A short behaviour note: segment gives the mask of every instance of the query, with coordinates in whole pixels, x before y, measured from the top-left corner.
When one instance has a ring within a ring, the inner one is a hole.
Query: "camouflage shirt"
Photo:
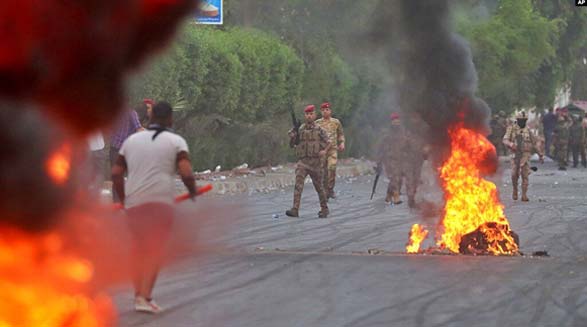
[[[403,127],[398,125],[399,126],[391,126],[387,132],[379,146],[378,157],[378,161],[387,162],[392,162],[401,161],[405,155],[404,152],[406,144],[406,133]]]
[[[492,131],[491,136],[493,138],[499,138],[499,139],[503,138],[503,137],[507,131],[507,123],[505,119],[500,117],[494,119],[492,119],[490,125]]]
[[[330,143],[326,132],[321,127],[314,123],[309,124],[305,123],[300,126],[299,131],[299,144],[295,145],[297,155],[299,159],[314,158],[319,158],[319,152],[323,150],[328,150]]]
[[[569,133],[569,144],[574,145],[583,145],[585,142],[585,129],[582,125],[581,122],[575,122],[571,125]]]
[[[559,118],[555,127],[554,133],[555,135],[556,140],[556,144],[568,144],[569,140],[570,128],[570,124],[568,120],[563,118]]]
[[[511,150],[512,154],[515,158],[519,157],[521,155],[529,155],[534,151],[540,155],[542,154],[536,143],[535,137],[527,127],[523,128],[520,127],[516,124],[509,126],[503,138],[503,143],[507,146],[511,148],[515,148],[515,150]]]
[[[331,144],[331,149],[335,149],[338,145],[345,142],[342,125],[340,121],[335,118],[331,118],[327,120],[320,118],[315,123],[327,132],[328,137]]]

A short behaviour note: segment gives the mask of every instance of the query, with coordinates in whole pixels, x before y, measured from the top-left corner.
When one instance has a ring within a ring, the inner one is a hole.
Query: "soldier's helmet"
[[[516,119],[519,120],[527,120],[528,118],[526,112],[522,110],[523,111],[518,112],[516,115]]]

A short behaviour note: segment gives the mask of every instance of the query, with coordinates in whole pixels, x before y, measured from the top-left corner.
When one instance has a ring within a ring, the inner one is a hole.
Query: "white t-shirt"
[[[98,151],[104,149],[105,145],[102,133],[98,132],[96,132],[89,137],[88,140],[89,147],[91,151]]]
[[[155,131],[145,130],[134,134],[127,138],[120,149],[119,154],[124,156],[127,164],[128,176],[125,186],[125,207],[129,208],[150,202],[155,202],[172,204],[174,199],[175,191],[176,167],[177,154],[183,151],[189,152],[186,141],[180,136],[171,132],[165,131],[152,140]]]

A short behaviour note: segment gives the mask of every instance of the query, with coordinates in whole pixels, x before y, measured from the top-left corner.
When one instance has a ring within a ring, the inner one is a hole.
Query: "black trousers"
[[[113,167],[116,161],[116,159],[120,150],[120,149],[114,147],[110,147],[109,155],[110,159],[111,168]],[[115,190],[114,186],[112,186],[112,198],[114,203],[119,203],[120,201],[120,199],[118,195]]]
[[[573,163],[573,167],[577,167],[579,159],[579,154],[581,157],[581,164],[586,167],[587,162],[586,158],[586,154],[585,150],[581,144],[570,144],[570,149],[572,153]]]

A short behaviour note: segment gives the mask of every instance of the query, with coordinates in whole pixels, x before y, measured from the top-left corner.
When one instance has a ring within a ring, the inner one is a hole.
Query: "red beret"
[[[400,117],[401,116],[397,113],[395,112],[391,114],[390,117],[392,120],[399,119]]]
[[[323,109],[330,108],[330,103],[328,102],[326,102],[322,104],[320,108]]]
[[[314,112],[315,110],[315,106],[313,105],[309,105],[305,107],[304,111],[305,113]]]
[[[143,103],[146,104],[154,105],[154,100],[149,98],[145,98],[144,100],[143,98]]]

